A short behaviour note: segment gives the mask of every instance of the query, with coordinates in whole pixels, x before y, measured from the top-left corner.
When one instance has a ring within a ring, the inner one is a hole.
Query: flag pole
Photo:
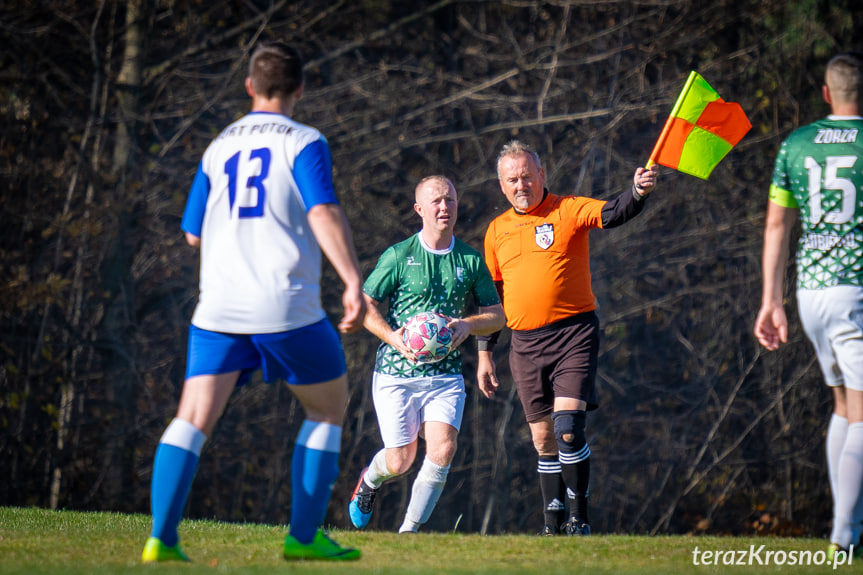
[[[646,167],[648,169],[655,164],[655,159],[664,143],[672,124],[673,120],[676,116],[683,102],[688,91],[698,75],[696,71],[691,71],[683,88],[668,118],[648,160]]]

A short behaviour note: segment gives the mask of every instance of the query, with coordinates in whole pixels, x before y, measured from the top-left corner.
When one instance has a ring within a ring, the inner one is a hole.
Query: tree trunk
[[[133,460],[136,417],[134,408],[137,388],[141,384],[136,364],[135,335],[135,288],[132,273],[132,263],[135,253],[135,239],[139,209],[135,209],[144,203],[137,198],[140,189],[132,185],[128,176],[132,168],[136,143],[134,139],[141,74],[144,35],[141,28],[143,17],[141,0],[127,0],[122,65],[117,78],[117,98],[119,118],[117,126],[111,174],[114,180],[113,203],[117,207],[116,228],[111,231],[115,240],[110,242],[102,268],[102,279],[105,291],[109,294],[104,317],[100,330],[100,338],[106,342],[103,358],[109,407],[107,415],[108,443],[103,465],[104,489],[104,504],[113,509],[126,510],[131,500],[130,491],[134,486]]]

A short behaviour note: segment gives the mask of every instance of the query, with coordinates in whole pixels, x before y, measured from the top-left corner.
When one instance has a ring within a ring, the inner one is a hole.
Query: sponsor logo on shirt
[[[460,267],[456,267],[456,275],[457,279],[460,283],[464,281],[464,268]]]
[[[554,233],[553,224],[543,224],[535,227],[535,240],[537,245],[544,250],[549,248],[554,243]]]
[[[809,233],[804,236],[802,240],[805,249],[812,250],[829,251],[836,247],[858,248],[857,238],[853,235],[848,235],[842,236],[830,234],[819,234]]]
[[[261,124],[255,124],[250,127],[246,125],[232,126],[227,128],[216,138],[217,140],[230,137],[243,136],[252,136],[258,134],[275,133],[287,135],[293,132],[293,128],[286,124],[278,123],[265,123]],[[248,132],[245,128],[249,128]]]
[[[406,265],[411,266],[420,266],[423,264],[422,263],[415,260],[414,256],[407,256],[407,258]]]

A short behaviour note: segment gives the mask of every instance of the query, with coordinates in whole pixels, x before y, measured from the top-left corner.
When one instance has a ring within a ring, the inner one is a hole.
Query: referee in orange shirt
[[[517,139],[505,145],[498,156],[497,171],[501,190],[513,207],[492,221],[485,236],[485,259],[502,299],[508,326],[511,330],[510,367],[538,455],[538,476],[543,499],[545,524],[540,535],[590,535],[588,508],[590,453],[585,434],[586,412],[598,407],[595,385],[599,344],[599,327],[589,265],[589,229],[617,227],[641,213],[647,195],[656,187],[657,169],[637,168],[632,187],[610,202],[579,196],[557,196],[545,190],[545,175],[538,153]],[[477,338],[479,357],[477,373],[479,388],[489,398],[498,387],[492,350],[497,335]],[[564,521],[564,497],[568,500],[569,518]]]

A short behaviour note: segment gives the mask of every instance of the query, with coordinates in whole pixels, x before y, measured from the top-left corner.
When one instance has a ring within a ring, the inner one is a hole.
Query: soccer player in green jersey
[[[827,433],[827,461],[834,502],[833,530],[828,555],[858,545],[861,527],[861,513],[857,510],[863,484],[863,116],[863,54],[850,52],[837,55],[827,65],[822,95],[831,110],[831,116],[798,129],[783,142],[775,164],[766,219],[763,253],[763,296],[754,331],[760,343],[770,351],[787,341],[788,326],[783,304],[783,284],[792,230],[799,219],[802,231],[796,254],[798,304],[803,328],[814,347],[827,385],[833,389],[834,406]]]
[[[364,327],[383,341],[378,349],[373,377],[373,398],[384,446],[362,472],[349,504],[350,521],[358,528],[364,528],[371,518],[376,492],[384,482],[407,472],[414,462],[421,427],[426,444],[426,455],[416,478],[400,533],[414,532],[428,520],[442,492],[457,445],[457,435],[463,415],[465,391],[459,345],[470,335],[488,335],[502,329],[505,320],[498,294],[479,252],[453,236],[458,204],[457,192],[450,180],[438,175],[425,178],[416,187],[414,209],[422,220],[422,229],[415,235],[385,250],[363,287],[368,309]],[[453,350],[441,361],[434,363],[417,363],[414,355],[402,340],[405,322],[417,313],[435,311],[453,319],[447,324],[453,333]],[[478,309],[476,314],[465,316],[471,298]]]

